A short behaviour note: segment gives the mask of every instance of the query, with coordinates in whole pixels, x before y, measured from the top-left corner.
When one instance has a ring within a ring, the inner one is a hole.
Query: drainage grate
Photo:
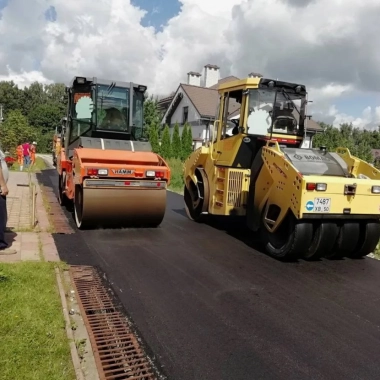
[[[138,380],[156,380],[152,367],[146,356],[142,350],[135,336],[130,329],[126,320],[122,313],[117,311],[112,299],[103,285],[100,277],[94,267],[82,266],[71,266],[70,269],[71,276],[75,286],[82,315],[88,331],[99,374],[101,380],[115,379],[119,380],[123,379]]]

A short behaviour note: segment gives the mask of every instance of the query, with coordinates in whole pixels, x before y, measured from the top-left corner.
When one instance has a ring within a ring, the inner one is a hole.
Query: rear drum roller
[[[380,239],[380,221],[370,221],[366,222],[360,222],[360,236],[355,250],[348,255],[348,257],[353,258],[361,258],[375,251],[375,249]]]
[[[343,257],[348,256],[354,251],[357,246],[359,240],[360,234],[360,224],[357,222],[352,222],[344,221],[340,226],[338,235],[333,248],[330,252],[323,256],[329,259],[338,259]]]
[[[323,256],[330,254],[334,247],[335,242],[339,233],[339,229],[336,223],[330,222],[314,222],[313,225],[314,235],[309,249],[305,251],[303,257],[307,260],[315,260],[320,258]]]
[[[260,230],[260,234],[262,239],[265,251],[271,256],[280,259],[295,259],[301,257],[303,253],[307,250],[311,243],[313,236],[313,226],[311,223],[302,221],[297,221],[292,214],[288,214],[274,233],[268,232],[262,220],[262,225]]]

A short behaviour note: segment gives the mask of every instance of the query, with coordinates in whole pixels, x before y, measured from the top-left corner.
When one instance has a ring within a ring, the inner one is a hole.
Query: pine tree
[[[174,129],[172,137],[171,149],[172,155],[173,158],[180,159],[182,155],[182,150],[181,139],[179,131],[179,127],[178,123],[175,123]]]
[[[162,134],[161,147],[161,154],[164,159],[168,159],[172,157],[171,146],[170,135],[169,128],[168,124],[167,126],[166,124]]]
[[[186,123],[183,128],[181,138],[181,160],[183,161],[188,157],[186,147],[187,136],[188,132],[187,123]]]
[[[189,124],[187,131],[185,143],[185,149],[186,159],[193,151],[193,145],[192,130],[190,125]]]
[[[149,136],[149,141],[152,147],[152,151],[155,153],[160,154],[159,134],[158,128],[157,126],[153,124],[153,125],[150,126],[148,132]]]

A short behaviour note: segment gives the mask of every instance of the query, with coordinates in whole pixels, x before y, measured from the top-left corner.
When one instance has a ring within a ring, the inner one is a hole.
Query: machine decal
[[[300,161],[303,159],[309,162],[316,162],[314,161],[321,162],[330,162],[331,160],[327,157],[325,157],[321,155],[300,153],[297,153],[293,155],[293,158],[299,161]]]
[[[132,174],[136,171],[135,170],[129,169],[112,169],[113,173],[116,174],[121,174],[123,175]]]
[[[314,205],[313,201],[309,201],[306,203],[306,207],[307,211],[313,211],[314,207]]]
[[[284,178],[287,178],[287,176],[283,170],[275,163],[273,165]]]
[[[74,96],[74,101],[75,105],[82,97],[87,97],[91,98],[91,93],[75,93]]]

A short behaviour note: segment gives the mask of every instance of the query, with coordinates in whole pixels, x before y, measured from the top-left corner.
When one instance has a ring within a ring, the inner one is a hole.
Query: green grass
[[[65,329],[65,323],[54,270],[54,263],[37,262],[22,262],[13,264],[0,263],[0,334],[1,338],[0,347],[0,380],[7,380],[21,379],[26,380],[75,380],[75,373],[72,364],[68,340]]]
[[[380,242],[379,242],[376,247],[375,251],[373,253],[376,259],[379,260],[380,260]]]
[[[30,172],[38,172],[43,170],[47,168],[45,161],[40,157],[36,157],[35,164],[27,169],[25,167],[23,171],[27,171],[30,170]],[[10,170],[15,171],[19,171],[19,165],[16,161],[10,168]]]
[[[166,161],[168,164],[171,170],[171,182],[169,186],[169,189],[173,191],[178,193],[183,194],[184,185],[183,176],[183,163],[181,160],[172,158]]]

